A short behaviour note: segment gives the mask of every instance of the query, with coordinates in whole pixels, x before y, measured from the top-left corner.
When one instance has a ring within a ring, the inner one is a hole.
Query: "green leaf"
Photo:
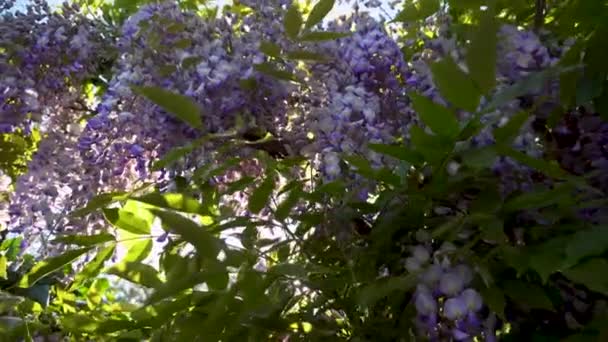
[[[91,213],[99,209],[107,206],[112,203],[122,200],[126,199],[127,195],[125,192],[115,192],[113,193],[107,193],[98,195],[93,198],[89,201],[85,207],[75,210],[70,214],[75,217],[80,217]]]
[[[93,248],[87,247],[89,248],[83,248],[66,252],[58,256],[49,258],[41,261],[35,264],[30,271],[21,278],[18,284],[19,287],[26,288],[30,287],[35,284],[39,280],[65,266],[91,250]]]
[[[262,41],[260,44],[260,51],[267,55],[271,57],[278,58],[282,57],[281,56],[281,48],[277,45],[271,42],[266,41]]]
[[[580,72],[576,71],[569,71],[571,72],[566,72],[560,75],[560,100],[563,105],[574,106],[576,96],[577,86],[580,76]],[[561,58],[559,64],[563,66],[571,66],[580,63],[583,44],[578,40]]]
[[[425,158],[417,152],[410,149],[404,146],[399,145],[377,144],[368,144],[368,148],[373,151],[385,155],[390,156],[399,160],[405,161],[413,165],[418,165],[423,163]]]
[[[147,238],[143,240],[135,240],[131,241],[125,246],[128,250],[127,255],[123,258],[122,262],[141,262],[146,259],[152,250],[153,242],[150,238]]]
[[[410,131],[411,143],[415,146],[415,151],[424,155],[425,160],[432,164],[440,163],[446,155],[451,151],[453,145],[447,143],[438,136],[429,135],[421,128],[417,126],[411,126]]]
[[[300,12],[296,3],[292,3],[287,12],[284,19],[284,28],[286,33],[289,38],[294,39],[299,35],[301,28],[303,20],[302,21],[302,16]]]
[[[295,76],[291,72],[276,69],[272,64],[266,62],[264,63],[254,65],[254,69],[260,72],[278,79],[281,80],[296,82],[299,82]]]
[[[283,221],[288,217],[292,209],[298,202],[302,196],[302,184],[300,183],[290,190],[288,195],[286,199],[278,206],[275,212],[276,219]]]
[[[275,183],[274,177],[271,175],[267,175],[260,185],[260,186],[255,189],[249,199],[248,208],[253,214],[259,213],[267,204],[274,189]]]
[[[496,243],[504,243],[509,240],[504,232],[504,225],[502,220],[495,218],[487,222],[483,223],[480,227],[482,231],[482,238],[486,240],[492,241]]]
[[[549,176],[557,178],[561,178],[565,177],[565,173],[555,162],[551,162],[544,160],[534,158],[524,153],[505,146],[496,146],[496,151],[501,155],[510,157],[519,162],[529,166],[535,169],[544,173]]]
[[[553,304],[543,288],[537,285],[517,280],[507,280],[502,282],[504,293],[521,305],[534,309],[554,310]]]
[[[50,242],[55,243],[60,243],[68,245],[74,245],[83,246],[87,247],[102,244],[111,241],[115,241],[114,235],[107,233],[103,233],[96,235],[60,235]]]
[[[161,210],[152,210],[154,214],[158,216],[168,228],[164,228],[170,232],[174,232],[178,234],[186,241],[192,244],[200,255],[204,256],[211,259],[215,259],[219,252],[219,241],[209,233],[206,229],[187,218],[177,214]]]
[[[102,270],[106,261],[110,259],[114,253],[116,245],[112,243],[112,245],[100,250],[96,255],[95,258],[85,265],[85,266],[75,277],[73,283],[69,286],[70,290],[74,289],[85,281],[91,279],[95,278]]]
[[[159,278],[157,270],[148,265],[136,262],[128,262],[115,265],[105,271],[106,273],[115,275],[131,282],[137,284],[150,288],[156,288],[162,286],[163,282]]]
[[[496,65],[497,55],[496,51],[498,26],[494,17],[493,11],[490,8],[481,15],[479,26],[474,32],[469,46],[466,53],[466,60],[470,76],[483,94],[487,94],[494,88],[496,77]],[[460,2],[459,0],[449,2]]]
[[[416,274],[410,274],[406,276],[384,278],[362,287],[357,295],[357,302],[364,307],[369,307],[371,306],[383,298],[387,297],[394,291],[407,291],[415,286],[418,278]]]
[[[401,22],[405,22],[416,21],[424,19],[428,17],[437,12],[440,8],[440,0],[419,0],[417,3],[408,2],[402,11],[398,13],[394,21]]]
[[[529,113],[522,111],[510,118],[505,125],[494,130],[494,136],[498,144],[510,145],[519,133],[521,128],[526,121],[529,117]]]
[[[194,151],[194,149],[209,140],[207,137],[205,137],[196,140],[189,144],[185,146],[175,148],[171,150],[163,156],[160,160],[156,161],[152,167],[152,171],[160,170],[174,163],[185,156]]]
[[[0,255],[0,279],[7,279],[7,265],[8,261],[5,255]]]
[[[433,80],[440,92],[442,96],[454,106],[471,112],[475,112],[478,106],[481,95],[471,79],[449,56],[440,61],[433,63],[430,67],[433,76]]]
[[[411,97],[413,104],[415,110],[423,122],[435,133],[446,138],[453,139],[458,135],[460,130],[458,122],[454,113],[448,109],[423,96],[416,94],[412,94]]]
[[[151,224],[145,219],[132,212],[126,210],[114,208],[107,208],[103,210],[105,218],[113,225],[118,228],[134,234],[142,235],[146,235],[150,234],[151,228]]]
[[[201,118],[202,110],[197,103],[193,101],[190,97],[168,91],[158,87],[145,87],[133,86],[133,91],[145,97],[162,108],[164,110],[174,115],[195,128],[202,128],[202,123]]]
[[[597,258],[593,258],[582,263],[572,268],[571,268],[561,272],[572,281],[584,285],[590,289],[601,293],[608,296],[608,277],[606,277],[606,272],[608,269],[608,260]]]
[[[319,31],[311,32],[302,35],[299,39],[299,41],[306,42],[317,42],[321,41],[334,40],[347,37],[352,35],[352,33],[339,32]]]
[[[295,50],[288,52],[285,56],[285,58],[294,60],[315,61],[320,62],[324,62],[329,61],[327,57],[321,54],[313,52],[302,50]]]
[[[199,200],[184,194],[178,193],[162,193],[164,194],[156,192],[148,194],[135,198],[131,198],[131,200],[140,202],[160,208],[169,209],[186,213],[205,215],[211,215],[210,210],[203,205]]]
[[[506,300],[504,295],[501,289],[495,286],[491,286],[489,287],[481,287],[480,293],[484,301],[490,309],[491,311],[496,313],[501,319],[505,319],[504,311],[506,304]]]
[[[330,12],[334,5],[335,0],[319,0],[313,8],[309,14],[307,20],[305,24],[305,29],[310,29],[318,23],[322,21],[329,12]]]
[[[484,0],[450,0],[448,1],[450,8],[463,9],[471,9],[478,10],[481,6],[485,4],[487,2]]]
[[[543,188],[533,191],[524,193],[509,200],[505,204],[503,209],[507,211],[528,210],[545,207],[561,202],[562,200],[571,198],[572,194],[572,188],[567,185],[563,185],[547,190]]]
[[[573,235],[569,240],[569,242],[566,248],[567,261],[568,265],[573,265],[583,258],[590,256],[598,256],[604,253],[608,248],[608,226],[595,226],[588,230],[580,231]]]
[[[539,274],[543,282],[546,283],[550,275],[562,268],[565,258],[564,251],[569,239],[568,235],[552,239],[532,249],[529,259],[529,266]]]

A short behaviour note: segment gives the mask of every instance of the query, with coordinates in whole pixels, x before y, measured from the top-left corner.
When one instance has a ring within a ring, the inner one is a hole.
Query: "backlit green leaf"
[[[136,262],[128,262],[115,265],[105,271],[106,273],[115,275],[131,282],[137,284],[150,288],[155,288],[159,287],[163,284],[158,275],[158,271],[151,266]]]
[[[145,218],[139,217],[136,213],[121,209],[115,208],[107,208],[103,210],[105,218],[113,225],[118,228],[134,234],[143,235],[150,234],[151,228],[151,224]]]
[[[318,23],[322,21],[331,10],[333,8],[335,0],[319,0],[313,8],[309,14],[307,20],[305,24],[305,29],[309,29]]]
[[[36,263],[29,272],[22,277],[18,284],[19,287],[28,288],[44,277],[58,270],[64,266],[72,262],[92,249],[93,248],[83,248],[66,252],[58,256],[49,258]]]

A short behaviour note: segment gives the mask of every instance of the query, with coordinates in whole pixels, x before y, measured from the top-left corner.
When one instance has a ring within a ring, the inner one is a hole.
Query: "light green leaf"
[[[402,11],[398,13],[394,21],[401,22],[408,22],[421,20],[426,18],[437,12],[440,8],[440,0],[419,0],[417,3],[408,2]]]
[[[18,284],[19,287],[26,288],[30,287],[38,281],[48,275],[54,272],[77,259],[79,257],[90,251],[93,248],[87,247],[89,248],[83,248],[66,252],[58,256],[49,258],[41,261],[34,265],[30,271],[21,278]]]
[[[117,228],[121,229],[134,234],[142,235],[146,235],[150,234],[151,228],[151,223],[137,214],[126,210],[115,208],[107,208],[103,210],[105,218],[113,225]]]
[[[274,189],[275,183],[274,177],[271,175],[267,175],[260,185],[260,186],[255,189],[249,199],[248,208],[252,213],[256,214],[260,212],[267,204]]]
[[[128,262],[115,265],[105,271],[106,273],[115,275],[131,282],[137,284],[150,288],[156,288],[162,286],[163,284],[158,275],[158,271],[151,266],[136,262]]]
[[[202,128],[202,123],[201,116],[203,112],[199,106],[192,98],[156,87],[145,87],[133,86],[132,89],[137,93],[145,97],[165,110],[195,128]]]
[[[478,106],[481,95],[471,79],[449,56],[439,61],[434,63],[430,66],[434,82],[438,88],[442,96],[454,106],[471,112],[475,112]]]
[[[299,38],[299,41],[306,42],[317,42],[330,40],[334,40],[351,36],[353,33],[341,32],[317,31],[313,32],[310,32],[303,35]]]
[[[416,94],[412,94],[411,98],[413,102],[413,106],[415,110],[424,123],[435,133],[450,139],[454,139],[458,135],[460,130],[458,122],[454,113],[448,109],[423,96]]]
[[[292,3],[287,12],[284,19],[284,28],[286,33],[289,38],[294,39],[299,35],[301,28],[303,20],[302,21],[302,16],[300,12],[296,3]]]
[[[152,210],[152,212],[160,218],[164,225],[162,227],[170,232],[174,232],[178,234],[186,241],[192,244],[200,255],[211,259],[215,259],[219,252],[219,243],[218,239],[214,237],[203,227],[191,220],[178,214],[167,211],[159,210]]]
[[[487,9],[481,16],[478,28],[474,30],[470,45],[467,50],[466,55],[466,60],[470,76],[483,94],[489,93],[494,87],[496,78],[497,40],[497,35],[498,27],[492,9]],[[456,0],[452,2],[461,2],[461,0]]]
[[[305,29],[310,29],[318,23],[322,21],[331,10],[334,5],[335,0],[319,0],[313,8],[309,14],[307,20],[305,24]]]
[[[55,243],[60,243],[68,245],[72,245],[85,246],[85,247],[97,245],[112,241],[115,241],[115,237],[111,234],[107,233],[103,233],[96,235],[75,235],[77,234],[69,235],[60,235],[50,242]]]
[[[153,241],[149,238],[141,240],[136,240],[128,241],[127,243],[123,243],[128,250],[127,255],[123,258],[122,262],[141,262],[148,257],[151,251],[153,246]]]
[[[0,255],[0,278],[3,279],[7,279],[7,260],[6,256],[2,255]]]

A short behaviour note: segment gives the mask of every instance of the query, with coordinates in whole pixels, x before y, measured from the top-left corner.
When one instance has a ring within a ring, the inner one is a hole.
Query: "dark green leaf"
[[[171,150],[160,159],[161,160],[156,161],[152,167],[152,170],[155,171],[160,170],[184,157],[193,151],[197,147],[201,145],[206,142],[209,138],[202,138],[196,140],[189,144],[185,146],[175,148]]]
[[[564,251],[570,237],[561,237],[555,238],[537,247],[535,247],[531,253],[529,260],[529,266],[539,274],[544,284],[548,280],[550,275],[562,268],[565,258]]]
[[[497,56],[496,54],[497,38],[497,32],[498,26],[494,17],[492,9],[490,9],[482,13],[480,20],[479,27],[475,30],[466,54],[466,60],[470,76],[483,94],[489,93],[494,87],[496,76],[495,72]],[[459,0],[449,2],[460,2]]]
[[[411,97],[413,102],[413,106],[415,110],[424,123],[435,133],[450,139],[454,138],[459,134],[460,128],[458,122],[454,113],[448,109],[438,104],[427,98],[417,94],[412,94]]]
[[[491,311],[496,313],[501,319],[505,319],[504,311],[506,304],[505,297],[501,289],[495,286],[488,287],[482,287],[480,292],[484,301],[491,310]]]
[[[307,33],[300,37],[299,40],[305,42],[317,42],[321,41],[334,40],[347,37],[352,35],[352,33],[339,32],[318,31],[314,32]]]
[[[448,1],[450,8],[461,9],[471,9],[476,10],[480,8],[480,6],[485,5],[486,1],[484,0],[450,0]]]
[[[127,194],[124,192],[116,192],[112,193],[107,193],[98,195],[93,198],[89,201],[85,207],[75,210],[71,215],[76,217],[80,217],[88,214],[105,207],[112,203],[125,199]]]
[[[517,280],[506,280],[501,284],[506,295],[510,297],[521,305],[534,309],[554,310],[553,304],[543,288],[537,285]]]
[[[288,217],[292,209],[298,202],[302,196],[302,187],[301,183],[290,190],[288,195],[286,199],[278,206],[275,212],[275,215],[278,220],[283,221]]]
[[[280,70],[276,68],[270,63],[262,63],[254,65],[254,69],[260,72],[278,79],[282,80],[295,82],[299,82],[295,76],[291,73],[287,71]]]
[[[135,213],[126,210],[114,208],[107,208],[103,210],[105,218],[113,225],[118,228],[134,234],[143,235],[150,234],[151,228],[151,222],[148,221]]]
[[[215,259],[219,252],[219,241],[214,237],[203,227],[191,220],[178,214],[160,210],[152,210],[154,214],[161,218],[168,231],[177,233],[186,241],[192,244],[200,255],[204,256],[211,259]]]
[[[417,275],[411,273],[410,275],[397,277],[390,277],[378,280],[373,283],[363,286],[358,293],[357,298],[358,303],[364,307],[370,307],[378,301],[385,297],[389,296],[394,291],[407,291],[415,286],[417,282]]]
[[[529,166],[549,176],[557,178],[563,178],[565,175],[564,171],[554,162],[551,162],[544,160],[534,158],[522,152],[507,147],[501,146],[497,146],[496,150],[499,154],[510,157],[517,161]]]
[[[309,51],[301,50],[295,50],[288,52],[285,56],[285,58],[295,60],[300,60],[311,61],[324,62],[329,61],[327,57],[321,54]]]
[[[440,162],[452,149],[452,145],[442,140],[441,137],[427,134],[424,130],[417,126],[412,126],[410,130],[411,141],[415,148],[415,151],[424,155],[426,161],[432,164]]]
[[[413,165],[417,165],[422,164],[424,160],[423,156],[416,152],[404,146],[398,145],[376,144],[368,144],[369,149],[375,152],[389,156],[390,156],[399,160],[405,161]]]
[[[562,185],[549,190],[541,189],[524,193],[507,201],[504,206],[504,210],[510,211],[514,211],[527,209],[528,210],[545,207],[561,202],[562,200],[571,198],[572,194],[570,186]]]
[[[19,287],[28,288],[44,277],[56,271],[66,265],[72,262],[92,249],[93,248],[83,248],[66,252],[58,256],[49,258],[41,261],[34,265],[30,271],[22,277],[18,284]]]
[[[301,13],[300,13],[296,3],[292,3],[287,12],[284,19],[284,28],[286,33],[289,38],[294,39],[299,35],[301,28],[303,22]]]
[[[434,63],[430,66],[432,73],[434,82],[438,88],[442,96],[454,106],[471,112],[475,112],[478,106],[481,95],[471,79],[449,56],[440,61]]]
[[[278,58],[282,57],[281,56],[281,48],[277,45],[271,42],[266,41],[262,41],[260,44],[260,51],[267,55],[271,57]]]
[[[526,121],[529,117],[529,113],[522,111],[510,118],[506,124],[502,127],[495,129],[494,133],[497,143],[501,144],[510,145],[520,131],[521,128]]]
[[[590,289],[601,293],[608,296],[608,278],[605,273],[608,269],[608,261],[599,258],[595,258],[586,261],[574,267],[561,272],[568,278],[575,283],[583,284]]]
[[[305,29],[309,29],[324,19],[326,15],[330,12],[334,5],[335,0],[319,0],[313,8],[309,14],[307,20],[305,24]]]
[[[193,101],[190,97],[168,91],[158,87],[144,87],[132,86],[133,90],[137,93],[145,97],[162,108],[195,128],[201,128],[203,124],[201,120],[202,110],[197,103]]]
[[[591,229],[578,232],[571,237],[566,248],[566,252],[568,265],[573,265],[583,258],[590,256],[597,256],[603,254],[608,248],[608,226],[603,226],[595,226]]]
[[[73,245],[84,246],[86,247],[106,243],[104,242],[115,241],[115,237],[111,234],[107,233],[102,233],[97,235],[60,235],[51,242],[54,243],[60,243],[68,245]]]
[[[145,264],[134,262],[127,262],[118,264],[106,270],[106,273],[115,275],[131,282],[137,284],[150,288],[156,288],[162,286],[163,282],[159,278],[157,270],[150,266]]]
[[[275,183],[274,177],[271,175],[267,175],[260,185],[253,192],[249,199],[248,208],[252,213],[256,214],[260,212],[267,204],[274,189]]]

